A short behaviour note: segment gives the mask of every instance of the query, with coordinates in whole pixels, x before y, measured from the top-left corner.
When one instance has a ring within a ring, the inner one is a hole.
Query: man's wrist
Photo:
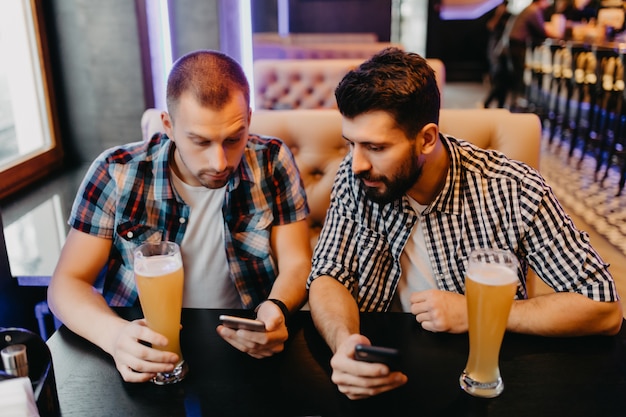
[[[278,306],[282,313],[284,317],[285,321],[285,323],[287,322],[290,316],[290,312],[288,308],[284,302],[278,299],[274,299],[270,298],[268,299],[267,299],[257,306],[256,311],[258,311],[258,310],[262,304],[266,302],[270,302]]]

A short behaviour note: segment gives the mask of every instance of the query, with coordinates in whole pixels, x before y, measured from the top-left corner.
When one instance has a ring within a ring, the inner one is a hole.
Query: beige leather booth
[[[355,68],[362,63],[363,59],[318,59],[296,60],[264,59],[254,61],[253,66],[254,89],[255,105],[257,109],[305,109],[336,108],[334,93],[336,87],[346,73]]]
[[[255,105],[257,109],[270,109],[275,110],[337,108],[334,93],[336,87],[346,73],[361,64],[364,60],[360,59],[263,59],[254,61],[253,66],[254,88]],[[426,59],[435,72],[438,86],[441,92],[445,85],[445,67],[442,61],[438,59]]]
[[[312,246],[317,241],[330,201],[330,194],[335,175],[339,165],[348,150],[347,144],[341,135],[341,116],[337,109],[299,109],[297,110],[258,110],[252,113],[250,132],[281,138],[292,150],[304,183],[311,212],[309,219]],[[537,115],[528,113],[512,113],[504,109],[442,109],[440,116],[440,131],[458,138],[467,140],[483,148],[500,150],[511,158],[522,161],[535,168],[539,167],[541,132],[541,124]],[[143,138],[148,138],[154,133],[161,130],[160,111],[150,108],[144,114],[142,121]],[[529,295],[538,294],[537,286],[541,286],[543,291],[546,286],[538,280],[529,279]]]

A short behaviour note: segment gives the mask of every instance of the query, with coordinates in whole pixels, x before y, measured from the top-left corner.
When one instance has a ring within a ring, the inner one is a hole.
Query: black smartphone
[[[398,349],[387,347],[358,344],[355,347],[354,359],[361,361],[386,364],[391,370],[398,370],[400,353]]]
[[[261,332],[265,332],[265,324],[261,321],[256,319],[252,319],[234,316],[228,315],[220,315],[219,318],[222,324],[227,327],[234,329],[242,329]]]

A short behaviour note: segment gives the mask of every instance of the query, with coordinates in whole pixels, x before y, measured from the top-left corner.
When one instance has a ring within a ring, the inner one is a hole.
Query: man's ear
[[[170,116],[167,112],[163,111],[161,114],[161,119],[164,131],[171,140],[173,140],[173,124]]]
[[[426,154],[430,153],[434,149],[436,144],[439,139],[439,132],[438,125],[434,123],[429,123],[424,126],[420,132],[420,135],[422,139],[422,146],[421,153]]]

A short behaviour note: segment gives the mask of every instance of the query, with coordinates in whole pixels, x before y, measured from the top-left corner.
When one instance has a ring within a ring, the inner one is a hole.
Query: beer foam
[[[518,279],[516,272],[503,265],[495,264],[481,264],[477,265],[472,265],[469,269],[467,276],[474,281],[487,285],[507,285],[517,281]]]
[[[173,272],[182,267],[182,263],[179,259],[168,257],[153,256],[153,257],[141,259],[135,261],[134,270],[135,272],[144,276],[158,276]]]

